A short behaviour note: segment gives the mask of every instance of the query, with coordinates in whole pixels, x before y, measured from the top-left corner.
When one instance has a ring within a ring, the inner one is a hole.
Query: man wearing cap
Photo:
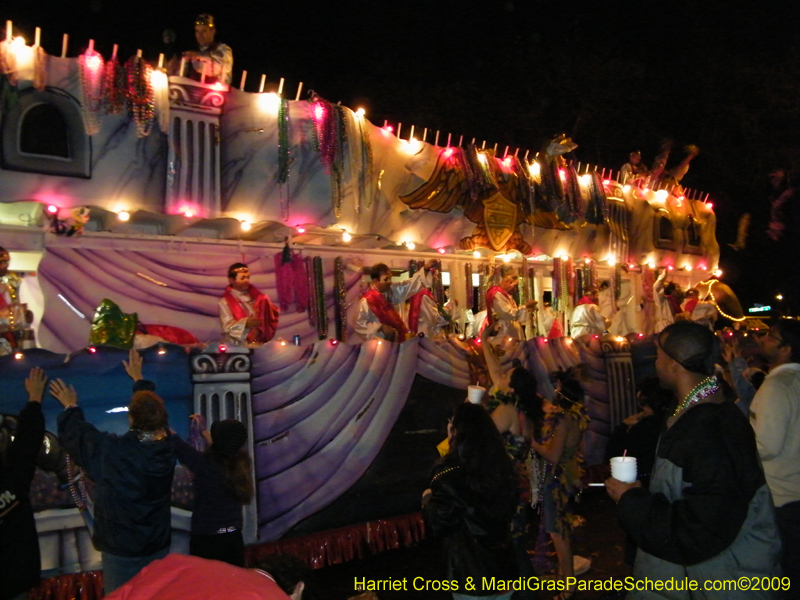
[[[278,323],[279,312],[277,307],[271,303],[268,297],[250,283],[250,274],[248,266],[243,263],[234,263],[228,269],[228,286],[218,303],[220,321],[225,343],[232,346],[256,346],[267,342],[274,336]]]
[[[678,405],[660,438],[649,490],[642,489],[640,481],[625,483],[611,477],[605,482],[608,493],[618,504],[617,516],[622,527],[638,544],[633,576],[639,580],[677,582],[670,590],[659,592],[651,587],[633,592],[628,598],[773,598],[771,588],[746,591],[728,588],[717,592],[701,587],[707,582],[779,576],[780,545],[772,501],[760,463],[754,434],[740,410],[732,403],[725,400],[714,372],[714,364],[719,351],[717,338],[710,330],[696,323],[682,321],[668,326],[658,335],[656,369],[662,387],[671,390],[678,400]],[[699,591],[687,589],[686,581],[698,581]]]
[[[750,406],[750,421],[755,432],[758,449],[776,510],[777,520],[783,546],[782,562],[785,575],[792,577],[792,598],[800,597],[800,520],[800,322],[788,319],[779,319],[771,326],[767,334],[759,339],[760,354],[769,362],[770,371],[759,388]]]
[[[227,45],[216,41],[216,30],[214,17],[209,14],[199,14],[195,21],[195,36],[199,47],[199,51],[188,51],[183,53],[183,57],[190,62],[194,72],[191,76],[193,79],[202,80],[205,73],[204,81],[208,83],[220,82],[230,85],[232,76],[233,57],[231,48]]]

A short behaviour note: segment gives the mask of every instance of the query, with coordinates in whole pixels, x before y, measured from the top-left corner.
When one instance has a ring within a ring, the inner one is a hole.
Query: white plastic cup
[[[484,395],[486,391],[485,387],[474,385],[470,385],[468,388],[468,402],[475,404],[481,404]]]
[[[612,457],[610,462],[611,466],[611,474],[613,478],[626,483],[634,483],[637,479],[637,463],[635,457],[626,456],[624,457],[620,456],[618,457]]]

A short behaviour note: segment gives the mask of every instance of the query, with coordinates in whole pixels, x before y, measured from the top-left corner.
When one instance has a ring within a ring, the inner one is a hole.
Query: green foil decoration
[[[138,322],[138,313],[126,314],[115,303],[108,299],[104,299],[96,310],[92,323],[89,344],[94,345],[108,345],[126,349],[132,348]]]

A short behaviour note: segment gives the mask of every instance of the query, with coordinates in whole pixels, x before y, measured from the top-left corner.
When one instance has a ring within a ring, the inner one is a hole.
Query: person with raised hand
[[[41,406],[47,378],[41,368],[34,367],[25,381],[25,388],[28,393],[28,402],[18,416],[13,440],[5,451],[0,453],[0,600],[7,600],[20,597],[26,597],[25,593],[39,583],[41,567],[38,537],[29,493],[36,466],[36,459],[42,445],[45,432],[45,421]]]

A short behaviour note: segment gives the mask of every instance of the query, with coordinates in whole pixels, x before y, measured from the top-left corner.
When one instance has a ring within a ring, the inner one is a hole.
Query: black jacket
[[[19,414],[14,442],[9,447],[4,465],[0,469],[0,600],[12,598],[38,584],[40,579],[40,554],[37,533],[29,493],[36,466],[36,459],[42,444],[45,431],[45,422],[40,402],[29,402]]]
[[[513,513],[505,514],[494,504],[482,500],[469,488],[464,471],[457,464],[446,461],[435,469],[431,485],[432,495],[423,508],[426,523],[433,535],[442,537],[447,563],[447,581],[458,581],[458,588],[449,590],[471,595],[480,596],[498,594],[497,590],[481,588],[483,579],[509,580],[518,577],[516,562],[511,542],[510,527]],[[475,586],[475,590],[465,587],[468,576]]]
[[[169,547],[171,538],[171,488],[176,457],[173,445],[167,438],[160,441],[140,441],[137,432],[131,430],[122,436],[98,431],[95,427],[85,421],[82,409],[76,407],[63,411],[58,418],[58,433],[63,447],[96,485],[94,497],[95,509],[95,523],[94,544],[101,551],[120,556],[130,557],[145,556]]]

